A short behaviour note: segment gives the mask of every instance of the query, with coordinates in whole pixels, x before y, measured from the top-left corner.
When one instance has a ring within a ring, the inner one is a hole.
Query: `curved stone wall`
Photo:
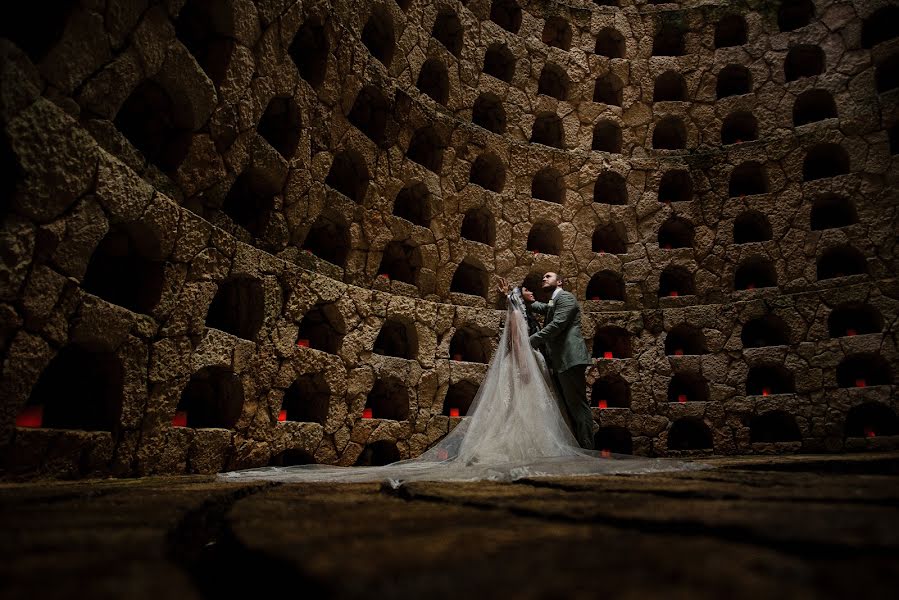
[[[700,3],[452,1],[304,2],[270,0],[110,1],[8,10],[2,48],[3,274],[0,290],[3,410],[0,429],[8,474],[76,476],[198,472],[295,462],[370,464],[418,455],[454,426],[481,381],[501,330],[505,308],[494,278],[532,281],[546,270],[561,272],[584,307],[584,335],[597,360],[587,373],[600,448],[651,455],[815,451],[895,447],[897,438],[896,268],[899,39],[895,6],[887,2],[754,2]]]

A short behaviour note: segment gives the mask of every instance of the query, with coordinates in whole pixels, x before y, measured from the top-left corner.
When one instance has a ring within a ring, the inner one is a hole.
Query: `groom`
[[[585,369],[592,362],[582,337],[580,308],[574,295],[562,289],[563,279],[556,273],[547,271],[542,280],[542,288],[553,291],[549,303],[536,302],[532,291],[522,288],[522,295],[534,312],[545,315],[544,327],[529,337],[531,345],[536,348],[542,346],[551,370],[554,382],[574,425],[574,434],[582,448],[593,449],[592,412],[586,398]]]

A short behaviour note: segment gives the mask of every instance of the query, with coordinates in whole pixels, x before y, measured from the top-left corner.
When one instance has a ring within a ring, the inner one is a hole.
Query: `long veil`
[[[266,480],[289,482],[357,482],[386,481],[396,488],[407,480],[466,481],[482,480],[507,481],[528,477],[651,472],[706,469],[711,466],[697,462],[599,452],[581,448],[566,424],[543,357],[530,346],[525,306],[517,287],[509,296],[506,320],[498,348],[467,414],[449,434],[419,457],[379,466],[361,467],[341,467],[321,465],[272,466],[220,473],[217,479],[225,481]]]

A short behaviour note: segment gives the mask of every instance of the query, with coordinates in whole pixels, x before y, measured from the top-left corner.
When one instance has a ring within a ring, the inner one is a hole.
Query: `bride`
[[[499,345],[466,416],[446,437],[419,457],[374,467],[340,467],[321,465],[275,466],[220,473],[218,479],[224,481],[264,480],[288,482],[355,482],[388,481],[394,488],[409,480],[468,481],[481,480],[508,481],[527,477],[584,475],[618,473],[639,473],[710,468],[706,464],[668,459],[639,457],[586,450],[580,447],[565,421],[543,356],[531,348],[525,306],[520,287],[510,290],[505,281],[501,279],[500,288],[508,297],[506,321]]]

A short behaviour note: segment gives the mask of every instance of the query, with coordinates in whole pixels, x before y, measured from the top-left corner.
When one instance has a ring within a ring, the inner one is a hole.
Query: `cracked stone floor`
[[[522,598],[895,598],[899,573],[899,451],[863,454],[735,457],[702,460],[719,468],[710,471],[472,484],[414,483],[396,490],[377,484],[219,484],[209,476],[0,484],[1,530],[0,584],[3,598],[207,598],[274,594],[301,597],[370,598],[459,598],[492,596]]]

